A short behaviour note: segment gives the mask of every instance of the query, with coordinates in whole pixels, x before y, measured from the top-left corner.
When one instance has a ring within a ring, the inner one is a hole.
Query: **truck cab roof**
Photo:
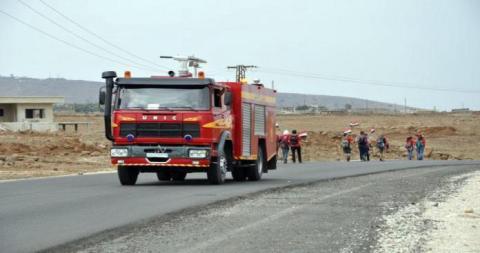
[[[134,87],[149,86],[172,87],[193,88],[200,88],[205,87],[211,85],[215,85],[214,79],[210,78],[201,79],[199,78],[171,78],[165,77],[167,78],[117,78],[115,83],[119,86],[127,86]]]

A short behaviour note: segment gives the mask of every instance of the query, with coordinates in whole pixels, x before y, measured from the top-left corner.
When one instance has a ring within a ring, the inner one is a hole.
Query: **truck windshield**
[[[153,110],[158,109],[175,109],[198,110],[208,110],[210,107],[209,90],[208,87],[197,89],[155,88],[120,88],[117,104],[119,109],[149,109]]]

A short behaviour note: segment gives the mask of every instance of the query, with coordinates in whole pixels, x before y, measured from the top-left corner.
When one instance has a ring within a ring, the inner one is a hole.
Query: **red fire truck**
[[[134,185],[140,172],[156,173],[159,180],[184,180],[187,173],[206,172],[208,180],[211,184],[221,184],[225,182],[226,175],[229,170],[234,180],[239,181],[249,180],[254,181],[261,180],[262,174],[276,168],[276,138],[275,127],[276,91],[259,84],[247,84],[239,82],[217,82],[210,78],[205,78],[202,71],[197,78],[185,76],[175,77],[173,73],[165,77],[132,77],[128,71],[123,78],[117,78],[116,72],[108,71],[101,74],[107,83],[104,89],[100,91],[100,104],[105,105],[104,117],[106,138],[112,141],[111,154],[111,162],[118,167],[118,177],[122,185]]]

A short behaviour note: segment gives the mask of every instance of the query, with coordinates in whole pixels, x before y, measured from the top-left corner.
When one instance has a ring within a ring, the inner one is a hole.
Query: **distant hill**
[[[25,77],[6,77],[0,76],[0,96],[65,96],[65,103],[96,103],[98,100],[98,92],[103,83],[90,81],[76,80],[70,80],[59,78],[38,79]]]
[[[0,96],[65,96],[65,103],[97,103],[98,99],[98,89],[105,84],[100,82],[77,80],[69,80],[62,78],[54,78],[40,79],[24,77],[10,77],[0,76]],[[393,111],[397,108],[400,109],[401,107],[397,105],[349,97],[318,95],[309,95],[293,93],[279,93],[277,101],[278,107],[292,107],[306,105],[324,107],[333,110],[345,108],[345,104],[350,104],[353,109],[366,108]]]

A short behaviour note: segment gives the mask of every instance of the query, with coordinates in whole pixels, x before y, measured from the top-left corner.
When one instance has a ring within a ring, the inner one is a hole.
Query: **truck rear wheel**
[[[232,171],[232,176],[235,181],[245,181],[247,176],[246,173],[245,168],[239,167],[234,167]]]
[[[139,174],[139,172],[138,168],[125,166],[118,166],[118,171],[117,169],[119,179],[122,186],[123,185],[135,185],[136,182]]]
[[[184,181],[186,177],[187,173],[185,172],[181,172],[175,171],[172,173],[172,177],[173,181]]]
[[[223,150],[218,150],[218,156],[216,157],[214,162],[212,162],[207,172],[207,177],[210,184],[222,184],[225,182],[225,178],[226,176],[228,163],[227,158]]]
[[[156,172],[157,176],[157,177],[159,181],[170,181],[172,177],[171,173],[168,171],[158,171]]]
[[[258,149],[257,159],[254,166],[248,167],[247,175],[249,180],[252,181],[257,181],[261,179],[265,165],[265,161],[264,154],[263,150],[261,146],[259,146]]]

